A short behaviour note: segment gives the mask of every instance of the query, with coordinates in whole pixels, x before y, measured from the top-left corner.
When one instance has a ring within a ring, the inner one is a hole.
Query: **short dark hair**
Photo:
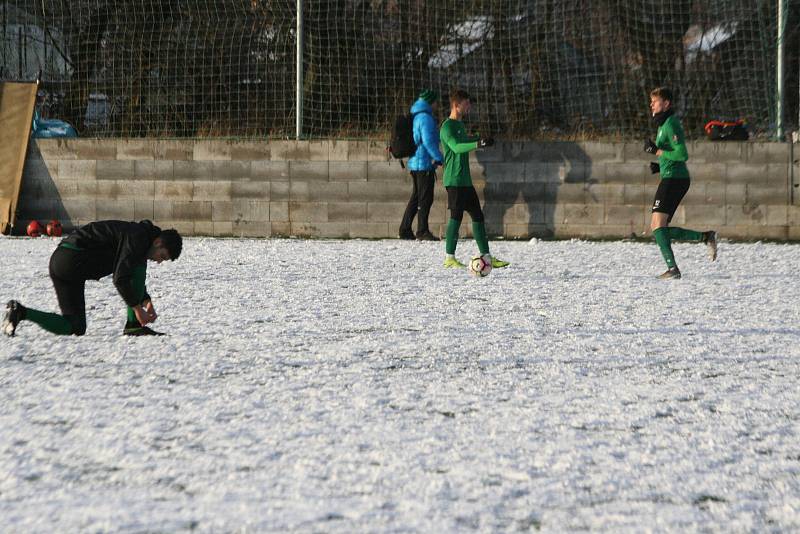
[[[453,88],[450,92],[449,96],[451,105],[455,103],[459,103],[468,100],[474,103],[474,100],[471,95],[464,90],[457,88]]]
[[[161,239],[162,246],[166,248],[170,256],[170,260],[174,261],[180,256],[182,249],[182,236],[174,229],[168,229],[161,232],[158,237]]]
[[[650,96],[660,98],[666,101],[673,102],[673,94],[670,88],[664,87],[657,87],[650,92]]]

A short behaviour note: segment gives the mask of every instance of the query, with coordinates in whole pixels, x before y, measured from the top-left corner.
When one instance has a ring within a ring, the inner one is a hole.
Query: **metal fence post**
[[[303,103],[303,17],[302,0],[296,0],[297,19],[296,24],[296,139],[301,139],[302,135]]]
[[[783,140],[784,134],[783,114],[784,102],[784,40],[786,19],[785,6],[785,0],[778,0],[777,41],[777,69],[776,82],[777,86],[776,105],[776,136],[778,140]]]

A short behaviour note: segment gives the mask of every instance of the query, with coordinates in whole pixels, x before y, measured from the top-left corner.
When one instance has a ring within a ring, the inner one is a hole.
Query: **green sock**
[[[668,227],[662,227],[654,230],[653,233],[655,240],[659,247],[662,255],[668,267],[671,268],[676,266],[674,255],[671,246],[671,242]]]
[[[141,303],[144,298],[145,290],[146,266],[136,266],[132,272],[132,285],[137,297]],[[127,320],[129,323],[134,322],[138,325],[138,321],[132,307],[127,307]]]
[[[73,331],[72,323],[66,318],[58,314],[39,311],[31,308],[25,308],[25,312],[24,319],[33,322],[49,332],[60,335],[71,335]]]
[[[473,222],[472,227],[473,235],[476,241],[481,255],[489,254],[489,246],[485,228],[484,222]]]
[[[667,227],[671,240],[688,241],[702,241],[705,233],[678,227]]]
[[[446,233],[446,254],[455,254],[456,249],[458,240],[459,229],[462,222],[451,218],[448,222]]]

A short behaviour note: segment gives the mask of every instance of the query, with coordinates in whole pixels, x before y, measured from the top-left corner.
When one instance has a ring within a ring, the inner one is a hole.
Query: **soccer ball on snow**
[[[482,277],[488,276],[492,269],[491,260],[487,259],[484,259],[484,257],[479,256],[472,259],[469,264],[469,272],[475,276]]]

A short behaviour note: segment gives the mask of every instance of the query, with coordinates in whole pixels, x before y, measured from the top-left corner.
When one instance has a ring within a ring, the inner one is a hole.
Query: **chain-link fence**
[[[421,89],[431,87],[446,96],[452,86],[462,86],[478,98],[471,124],[498,137],[543,139],[630,138],[650,129],[646,98],[651,87],[668,84],[677,92],[677,106],[690,136],[700,136],[703,124],[710,119],[746,119],[755,134],[773,135],[776,123],[777,0],[410,0],[302,0],[302,104],[302,137],[384,137],[396,115],[407,110]],[[297,0],[12,0],[0,3],[0,79],[34,79],[41,70],[41,113],[71,122],[83,136],[242,137],[295,137],[297,112]],[[789,17],[783,37],[787,45],[787,96],[784,116],[788,125],[796,124],[798,94],[796,21],[800,2],[786,1]]]

